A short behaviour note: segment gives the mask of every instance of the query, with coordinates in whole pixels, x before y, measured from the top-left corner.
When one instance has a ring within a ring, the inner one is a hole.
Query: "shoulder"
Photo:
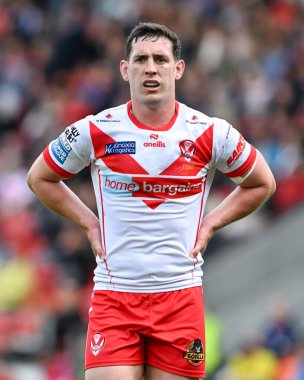
[[[183,115],[185,119],[186,123],[188,123],[194,125],[208,125],[212,123],[212,118],[205,114],[182,103],[179,103],[180,109],[180,111]]]
[[[189,124],[196,125],[200,125],[206,127],[212,126],[214,130],[218,133],[224,133],[224,134],[228,132],[231,126],[227,121],[221,118],[208,116],[202,112],[187,106],[184,104],[180,103],[180,108],[184,115],[186,123]]]
[[[95,115],[91,115],[88,117],[88,121],[97,124],[105,125],[110,124],[117,122],[119,122],[124,119],[127,115],[127,104],[123,104],[121,105],[103,110],[97,114]]]

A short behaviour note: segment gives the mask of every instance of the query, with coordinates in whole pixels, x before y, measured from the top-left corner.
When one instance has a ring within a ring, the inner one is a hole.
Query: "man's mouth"
[[[150,88],[156,88],[160,86],[159,82],[154,80],[147,80],[145,81],[144,81],[143,85],[145,86],[143,87]]]

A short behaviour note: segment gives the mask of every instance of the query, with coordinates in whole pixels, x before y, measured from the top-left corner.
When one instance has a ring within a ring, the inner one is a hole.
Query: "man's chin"
[[[150,94],[146,96],[145,95],[142,99],[142,102],[143,104],[152,106],[153,105],[158,105],[162,103],[164,98],[156,94]]]

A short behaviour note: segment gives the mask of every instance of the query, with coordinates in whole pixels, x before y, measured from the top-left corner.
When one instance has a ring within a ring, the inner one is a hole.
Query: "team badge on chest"
[[[184,157],[188,162],[193,158],[196,148],[195,144],[193,141],[189,140],[183,140],[181,141],[180,141],[179,145],[181,152]]]

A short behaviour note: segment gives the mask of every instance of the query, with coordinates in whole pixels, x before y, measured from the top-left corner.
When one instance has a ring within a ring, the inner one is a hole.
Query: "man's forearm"
[[[69,220],[81,228],[86,232],[91,229],[99,227],[99,222],[97,217],[62,181],[58,182],[52,182],[41,179],[34,182],[28,182],[31,189],[41,201],[47,207],[57,214]]]
[[[222,228],[231,223],[249,215],[267,201],[272,194],[272,190],[267,187],[259,186],[261,187],[246,188],[238,187],[214,209],[204,217],[202,225],[214,232]]]
[[[200,251],[203,255],[209,241],[217,230],[221,229],[227,225],[247,216],[258,208],[272,195],[273,189],[266,187],[260,186],[258,187],[250,187],[246,188],[238,187],[215,208],[203,218],[195,247],[190,251],[190,257],[196,257]]]
[[[254,169],[248,178],[240,185],[215,208],[203,218],[195,246],[190,253],[190,257],[196,257],[200,251],[202,254],[205,250],[209,241],[216,231],[250,214],[266,202],[271,197],[275,190],[275,180],[271,171],[261,154],[259,153]]]

